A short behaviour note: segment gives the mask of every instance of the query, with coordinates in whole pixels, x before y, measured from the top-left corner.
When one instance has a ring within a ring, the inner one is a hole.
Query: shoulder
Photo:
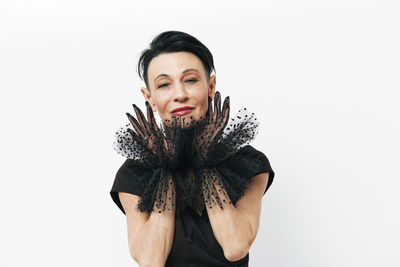
[[[124,209],[122,205],[119,192],[129,193],[138,196],[142,196],[144,189],[149,178],[150,173],[149,170],[140,167],[131,159],[126,159],[117,171],[110,192],[110,194],[113,200],[121,210],[124,214],[125,213]],[[135,198],[127,201],[136,201],[137,199],[136,197],[132,197]],[[128,198],[132,198],[130,195]]]
[[[116,176],[116,178],[130,178],[134,177],[139,176],[144,173],[150,170],[141,166],[135,161],[133,159],[127,158],[119,168],[117,171]]]
[[[268,189],[271,185],[274,179],[275,173],[271,165],[269,160],[265,154],[261,151],[257,149],[250,145],[247,145],[240,148],[232,158],[236,158],[233,163],[237,166],[242,170],[241,173],[245,177],[252,180],[255,176],[259,176],[254,180],[260,180],[259,183],[268,183],[265,187],[264,194]],[[259,175],[263,173],[264,175]],[[269,175],[265,175],[267,173]]]
[[[236,152],[241,155],[245,155],[251,157],[259,158],[262,159],[267,158],[265,154],[261,151],[255,148],[251,145],[246,145],[242,147]]]
[[[268,172],[272,170],[269,159],[267,157],[263,152],[257,149],[250,145],[247,145],[242,147],[231,157],[234,158],[238,158],[243,160],[244,161],[249,161],[253,162],[253,164],[257,166],[257,170],[262,171],[260,170],[265,170],[265,172]]]

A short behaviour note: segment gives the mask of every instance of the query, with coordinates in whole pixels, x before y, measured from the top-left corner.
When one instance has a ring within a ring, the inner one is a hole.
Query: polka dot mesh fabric
[[[173,116],[172,120],[166,120],[158,126],[150,105],[146,100],[147,120],[139,108],[133,104],[136,118],[127,112],[130,123],[120,128],[116,132],[113,148],[121,155],[132,160],[136,166],[148,169],[139,179],[132,178],[132,186],[137,186],[144,189],[143,193],[137,207],[141,212],[172,212],[177,208],[183,208],[189,206],[198,211],[202,212],[205,206],[223,208],[227,205],[232,205],[242,196],[251,182],[245,174],[254,172],[255,169],[262,169],[263,162],[237,152],[244,146],[254,140],[258,133],[259,122],[254,114],[243,106],[234,116],[230,118],[230,99],[226,96],[221,109],[221,96],[217,90],[213,101],[209,96],[208,103],[208,110],[204,117],[195,120],[191,117],[185,118]]]

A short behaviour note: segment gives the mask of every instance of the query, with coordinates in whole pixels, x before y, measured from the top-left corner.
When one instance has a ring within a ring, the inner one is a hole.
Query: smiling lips
[[[183,116],[187,114],[191,113],[191,112],[194,108],[187,106],[183,106],[185,107],[181,107],[173,110],[172,113],[176,116]]]

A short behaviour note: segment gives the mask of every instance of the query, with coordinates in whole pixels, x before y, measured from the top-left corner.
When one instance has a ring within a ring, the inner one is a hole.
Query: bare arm
[[[224,208],[220,209],[218,205],[212,206],[214,208],[210,208],[207,204],[206,206],[211,225],[215,236],[217,240],[223,249],[225,257],[230,261],[237,261],[244,257],[248,252],[252,243],[255,239],[258,231],[260,213],[263,193],[268,181],[269,173],[263,173],[254,177],[249,187],[245,192],[245,195],[236,202],[235,206],[224,204]],[[225,199],[224,203],[228,203],[231,201],[224,188],[221,188],[215,183],[219,196],[221,199]]]
[[[159,213],[155,205],[152,213],[143,213],[136,209],[140,196],[122,192],[119,192],[121,202],[126,213],[128,232],[128,239],[130,254],[133,259],[142,267],[150,266],[159,267],[164,267],[166,261],[171,250],[174,236],[175,200],[175,192],[173,184],[169,188],[167,200],[167,206],[166,210]],[[167,207],[171,207],[170,211]]]

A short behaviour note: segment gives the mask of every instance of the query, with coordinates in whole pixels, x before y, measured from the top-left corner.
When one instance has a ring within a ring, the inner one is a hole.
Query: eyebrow
[[[185,69],[185,70],[181,72],[184,73],[191,71],[194,71],[199,72],[198,70],[193,68],[188,68],[190,69]],[[155,82],[157,78],[161,76],[168,77],[170,76],[167,74],[162,73],[164,74],[160,74],[154,79],[154,83]]]

